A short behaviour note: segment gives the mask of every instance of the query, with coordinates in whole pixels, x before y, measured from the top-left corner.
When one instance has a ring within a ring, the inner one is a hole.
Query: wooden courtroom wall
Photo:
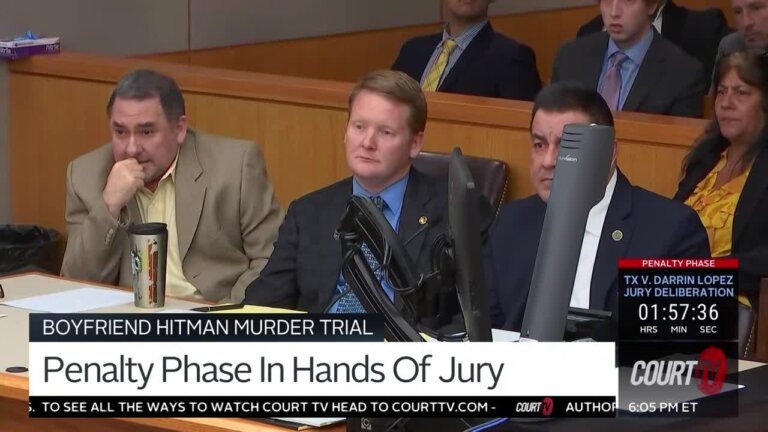
[[[154,68],[173,76],[184,91],[191,124],[208,132],[254,140],[261,145],[281,205],[285,207],[293,199],[348,175],[342,143],[346,119],[346,100],[351,84],[310,79],[228,71],[165,63],[67,53],[56,56],[40,56],[12,64],[9,79],[12,218],[14,223],[34,223],[64,229],[66,165],[71,159],[109,140],[104,105],[112,87],[120,76],[136,66]],[[427,150],[448,152],[453,146],[461,146],[466,154],[498,158],[511,166],[510,198],[522,197],[532,192],[528,177],[530,103],[435,93],[428,96],[429,119],[425,145]],[[637,184],[666,195],[674,193],[682,158],[706,123],[699,120],[621,113],[617,117],[620,165],[629,178]]]
[[[439,23],[426,24],[288,40],[273,41],[234,46],[150,55],[143,58],[204,66],[246,71],[346,81],[354,81],[368,71],[390,67],[403,42],[414,36],[437,32],[441,29]],[[496,30],[531,46],[536,51],[538,68],[543,80],[548,80],[556,51],[565,42],[575,37],[578,27],[599,13],[595,5],[497,15],[492,18],[492,24]],[[731,23],[730,0],[676,0],[678,4],[695,9],[719,7],[724,10]]]

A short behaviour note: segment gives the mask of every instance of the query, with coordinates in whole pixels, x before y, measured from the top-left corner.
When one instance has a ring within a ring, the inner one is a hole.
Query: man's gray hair
[[[145,100],[158,97],[168,122],[174,122],[185,114],[185,106],[183,97],[179,88],[174,80],[169,77],[152,70],[140,69],[131,72],[121,78],[112,92],[107,105],[107,113],[110,118],[115,99]]]

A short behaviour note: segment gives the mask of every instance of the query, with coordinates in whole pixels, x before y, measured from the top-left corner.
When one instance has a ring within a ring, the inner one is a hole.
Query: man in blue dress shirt
[[[600,0],[601,14],[607,31],[579,38],[565,44],[556,55],[552,75],[552,82],[570,81],[580,83],[599,92],[613,111],[630,111],[692,117],[701,117],[703,109],[703,98],[705,91],[705,75],[701,63],[661,36],[652,26],[652,15],[657,5],[657,0]]]
[[[352,290],[348,290],[340,272],[342,260],[340,242],[333,238],[352,194],[368,197],[374,201],[404,244],[418,274],[430,273],[432,245],[447,227],[447,186],[445,181],[432,178],[412,168],[412,161],[421,150],[427,115],[426,101],[418,83],[402,72],[378,71],[367,75],[354,87],[349,99],[349,116],[344,140],[347,164],[353,176],[292,201],[278,236],[274,251],[260,277],[251,283],[246,292],[245,303],[287,308],[313,312],[362,312]],[[379,271],[375,273],[397,307],[401,299],[388,285]]]

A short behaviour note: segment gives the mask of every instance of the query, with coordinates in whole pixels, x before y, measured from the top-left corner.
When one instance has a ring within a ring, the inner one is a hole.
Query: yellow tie
[[[422,89],[428,91],[435,91],[448,63],[450,55],[457,45],[454,39],[447,39],[443,44],[442,50],[439,55],[428,74],[422,86]]]

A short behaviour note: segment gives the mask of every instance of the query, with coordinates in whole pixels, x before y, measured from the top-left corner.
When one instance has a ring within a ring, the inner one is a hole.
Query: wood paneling
[[[342,143],[346,117],[346,104],[350,83],[248,73],[171,64],[65,53],[55,56],[36,57],[12,64],[10,77],[11,177],[13,223],[38,223],[64,230],[65,173],[68,161],[108,140],[107,124],[104,106],[112,86],[121,75],[135,67],[155,68],[176,78],[185,95],[191,124],[208,132],[253,140],[261,145],[278,198],[283,206],[298,197],[348,175]],[[533,192],[528,179],[530,103],[438,93],[429,93],[429,118],[425,144],[427,150],[448,151],[454,146],[461,146],[466,154],[491,157],[506,161],[511,167],[512,179],[509,198],[521,197]],[[682,158],[705,125],[705,121],[627,113],[621,113],[616,116],[620,166],[634,183],[668,196],[675,191]]]
[[[236,70],[344,81],[354,81],[368,71],[390,67],[404,41],[414,36],[440,31],[440,24],[431,24],[299,39],[258,43],[176,53],[157,54],[143,57],[147,59]],[[558,48],[565,42],[574,38],[579,27],[600,12],[597,6],[592,6],[504,15],[491,18],[496,30],[531,46],[536,53],[538,69],[544,82],[549,79],[553,60]],[[730,9],[730,0],[677,0],[678,4],[695,9],[722,7],[733,27],[734,20]]]
[[[404,41],[415,36],[439,31],[439,24],[431,24],[380,30],[368,31],[292,40],[269,42],[190,51],[189,58],[185,59],[177,53],[169,58],[164,54],[144,56],[144,58],[203,66],[282,75],[302,76],[320,79],[347,81],[354,81],[371,70],[390,67]]]
[[[578,29],[581,25],[594,17],[598,12],[598,7],[585,7],[511,15],[493,18],[492,23],[495,30],[529,46],[535,51],[538,69],[542,82],[548,82],[551,74],[554,58],[560,46],[575,37]]]

